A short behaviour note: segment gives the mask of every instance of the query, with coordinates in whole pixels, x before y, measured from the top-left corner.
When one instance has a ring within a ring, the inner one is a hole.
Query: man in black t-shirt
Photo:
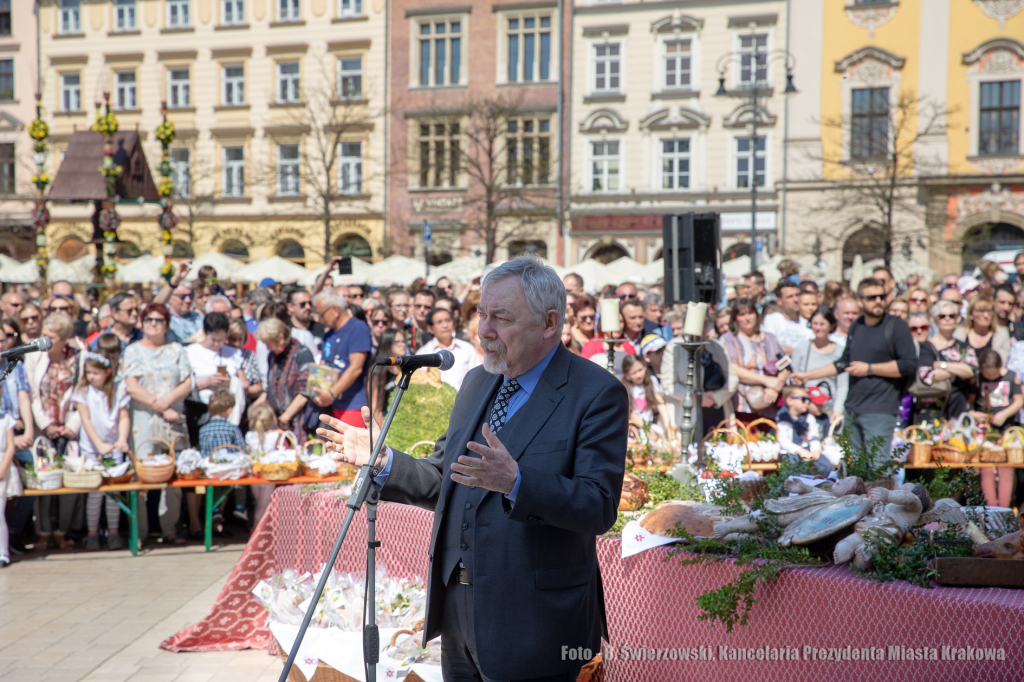
[[[993,305],[995,316],[995,328],[1005,327],[1012,338],[1017,341],[1024,340],[1024,321],[1012,322],[1010,318],[1017,298],[1012,285],[1007,282],[996,286],[993,297]]]
[[[861,449],[866,441],[878,436],[883,438],[884,444],[874,463],[877,467],[888,459],[894,430],[898,417],[900,403],[908,378],[913,376],[917,368],[917,356],[912,337],[907,324],[897,317],[886,315],[886,295],[884,282],[869,277],[858,285],[858,296],[865,314],[851,325],[842,358],[834,363],[809,372],[794,372],[792,378],[799,383],[834,376],[841,370],[850,375],[849,389],[845,405],[845,425],[850,431],[852,448]]]

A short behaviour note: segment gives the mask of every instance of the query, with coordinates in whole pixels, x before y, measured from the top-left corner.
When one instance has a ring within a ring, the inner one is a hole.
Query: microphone
[[[20,345],[4,351],[0,352],[0,358],[6,359],[7,358],[18,357],[30,353],[51,350],[53,343],[49,337],[43,336],[28,343]]]
[[[441,350],[435,354],[412,355],[392,357],[377,361],[375,364],[379,366],[388,366],[399,367],[404,370],[411,371],[421,368],[433,367],[437,367],[444,371],[452,368],[455,361],[454,355],[449,350]]]

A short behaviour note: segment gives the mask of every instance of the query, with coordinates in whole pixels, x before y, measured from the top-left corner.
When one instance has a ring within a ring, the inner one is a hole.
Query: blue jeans
[[[890,460],[893,434],[899,414],[893,413],[867,413],[855,414],[847,411],[845,415],[845,426],[850,430],[850,445],[855,450],[864,450],[864,443],[876,437],[882,436],[883,444],[877,454],[876,459],[872,462],[873,466],[880,467]]]

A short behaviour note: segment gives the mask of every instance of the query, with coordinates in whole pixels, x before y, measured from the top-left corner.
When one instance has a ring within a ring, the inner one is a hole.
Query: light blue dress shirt
[[[510,398],[506,422],[527,402],[558,348],[557,344],[553,349],[532,368],[516,378],[521,388]],[[392,460],[392,450],[388,446],[388,457],[384,467],[374,480],[378,487],[383,487],[390,472]],[[512,491],[504,496],[514,505],[521,481],[521,472],[517,474],[517,479]],[[503,384],[509,381],[509,377],[503,377]]]

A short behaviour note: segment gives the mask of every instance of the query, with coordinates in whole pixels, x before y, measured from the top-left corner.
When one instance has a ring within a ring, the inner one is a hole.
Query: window
[[[15,165],[15,145],[11,143],[0,144],[0,194],[7,195],[14,194],[16,190]]]
[[[677,140],[662,140],[662,188],[666,190],[685,189],[690,188],[690,139],[679,139]]]
[[[115,0],[114,11],[114,24],[116,32],[136,31],[136,0]]]
[[[299,145],[295,144],[278,145],[278,183],[277,194],[283,196],[293,196],[299,194]]]
[[[80,13],[80,0],[60,0],[59,7],[59,19],[58,30],[60,34],[77,34],[81,33]]]
[[[192,192],[191,173],[190,152],[190,148],[171,148],[169,151],[169,160],[172,170],[171,176],[174,183],[175,189],[177,196],[185,198],[190,197]]]
[[[853,89],[852,95],[851,138],[850,146],[852,159],[863,160],[884,158],[887,154],[889,113],[888,88],[872,88],[870,89]]]
[[[737,174],[736,186],[741,189],[745,188],[749,189],[751,180],[751,138],[736,138],[736,164]],[[753,163],[755,178],[758,187],[765,187],[765,160],[766,140],[764,136],[757,137],[756,152]]]
[[[664,86],[668,89],[677,88],[689,88],[691,84],[691,40],[685,40],[669,40],[664,43],[665,56],[664,60],[665,70]]]
[[[13,59],[2,59],[0,62],[0,100],[10,100],[14,99],[14,63]]]
[[[167,0],[167,28],[185,28],[190,26],[190,0]]]
[[[244,102],[244,66],[227,66],[223,68],[223,79],[224,83],[223,98],[223,104],[227,106],[241,106]]]
[[[592,142],[592,180],[591,189],[595,192],[610,192],[619,190],[619,142]]]
[[[168,95],[167,99],[169,108],[173,109],[178,108],[185,108],[190,106],[190,74],[188,68],[177,68],[169,70],[168,75]]]
[[[343,142],[340,144],[338,190],[341,194],[359,194],[362,190],[362,142]]]
[[[551,15],[520,15],[507,18],[508,60],[508,82],[548,80],[550,76],[551,32]]]
[[[338,7],[338,15],[340,18],[347,17],[355,17],[362,16],[363,14],[362,0],[339,0]]]
[[[295,22],[300,20],[300,0],[277,0],[278,12],[278,22]]]
[[[990,82],[980,84],[979,154],[1019,154],[1019,129],[1020,125],[1021,81]]]
[[[11,0],[0,0],[0,36],[12,36],[11,11]]]
[[[121,110],[134,110],[137,108],[136,103],[136,75],[134,71],[120,72],[115,74],[115,108]]]
[[[419,124],[419,184],[420,188],[433,187],[458,187],[460,168],[460,127],[458,122],[438,122]]]
[[[550,121],[546,119],[514,119],[507,122],[506,151],[507,155],[507,184],[536,185],[548,184],[550,180]]]
[[[419,82],[421,86],[456,85],[460,83],[461,71],[461,20],[432,19],[419,24],[419,57],[420,61]]]
[[[362,96],[361,86],[362,76],[362,61],[360,57],[353,58],[344,58],[338,60],[338,87],[339,99],[360,99]]]
[[[244,196],[244,168],[245,164],[243,147],[224,147],[224,162],[223,195],[227,197],[240,197]]]
[[[617,92],[620,88],[620,43],[610,43],[609,44],[595,45],[595,76],[594,87],[595,91],[610,91]]]
[[[752,85],[752,79],[756,74],[757,84],[764,84],[767,80],[767,44],[768,38],[766,34],[740,36],[740,83],[748,86]]]
[[[67,112],[76,112],[81,110],[81,101],[80,74],[61,74],[61,110]]]
[[[223,0],[222,8],[221,21],[222,25],[241,25],[245,23],[244,0]]]
[[[299,88],[300,79],[299,74],[299,62],[282,62],[277,65],[278,93],[278,101],[282,103],[293,102],[298,102],[300,99]]]

